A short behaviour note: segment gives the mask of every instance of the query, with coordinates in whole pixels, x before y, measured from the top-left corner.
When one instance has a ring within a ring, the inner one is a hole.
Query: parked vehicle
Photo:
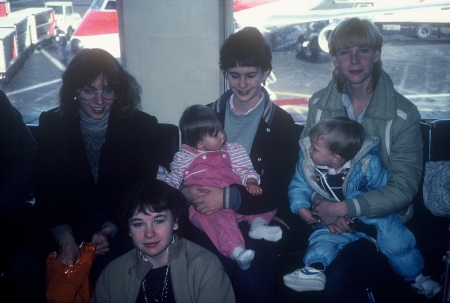
[[[53,10],[49,8],[41,8],[38,7],[34,8],[27,8],[17,11],[11,13],[6,19],[11,18],[17,17],[26,19],[27,26],[26,27],[26,42],[25,44],[27,48],[32,47],[41,47],[42,44],[50,41],[54,34],[54,25],[55,21],[54,14]],[[18,38],[22,34],[18,32]]]
[[[8,80],[7,72],[16,60],[17,56],[15,44],[16,31],[12,28],[0,28],[0,80],[4,80],[4,79]]]
[[[117,7],[115,0],[94,0],[88,11],[85,14],[79,26],[73,34],[70,40],[70,45],[71,49],[74,54],[78,53],[82,48],[101,48],[107,51],[117,58],[120,58],[120,47],[118,30]]]
[[[28,20],[27,16],[19,15],[14,15],[10,14],[9,16],[0,18],[0,28],[4,28],[16,30],[15,31],[16,40],[14,44],[14,49],[15,57],[22,55],[30,44],[30,41],[27,41],[28,35],[27,36],[28,28]]]
[[[101,48],[107,51],[117,58],[120,58],[120,46],[118,30],[117,7],[116,0],[94,0],[89,9],[84,16],[79,27],[74,33],[70,41],[70,46],[73,54],[75,54],[84,48]],[[252,8],[258,7],[264,4],[279,2],[281,0],[234,0],[234,11],[237,12],[247,11]]]
[[[54,11],[55,17],[55,25],[61,30],[65,32],[68,38],[70,38],[74,32],[79,26],[82,18],[79,14],[74,11],[72,2],[62,1],[52,1],[50,2],[46,2],[45,5],[46,8],[50,8]]]
[[[424,8],[412,10],[406,14],[399,12],[390,12],[380,13],[369,16],[376,25],[382,30],[392,30],[399,31],[405,29],[412,29],[415,33],[416,37],[420,39],[426,39],[431,37],[434,28],[437,28],[439,34],[441,27],[450,27],[450,5],[444,5],[440,7]],[[386,5],[389,1],[387,0],[343,0],[334,2],[354,3],[356,8],[374,7],[375,8]],[[415,2],[422,2],[426,3],[431,1],[424,0]]]
[[[373,16],[373,21],[381,30],[394,30],[399,31],[405,29],[412,29],[418,39],[427,39],[432,37],[434,28],[437,29],[438,36],[440,36],[441,27],[450,27],[450,6],[445,7],[431,8],[412,11],[407,14],[394,13],[378,14]]]
[[[0,17],[0,80],[7,82],[13,77],[34,49],[41,47],[43,43],[51,41],[54,33],[54,14],[52,9],[48,8],[28,8],[11,13],[10,10],[9,2],[2,2],[0,5],[0,10],[2,13]]]

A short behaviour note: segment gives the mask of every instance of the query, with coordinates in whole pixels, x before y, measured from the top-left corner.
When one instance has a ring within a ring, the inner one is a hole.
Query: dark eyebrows
[[[131,218],[129,221],[129,223],[138,222],[143,220],[139,218],[138,218]]]
[[[246,73],[242,75],[248,77],[253,77],[258,73],[256,72],[248,72],[250,73]],[[232,76],[242,76],[240,73],[234,72],[230,72],[228,73]]]
[[[162,217],[165,218],[168,216],[163,214],[159,214],[157,215],[153,218],[158,219]]]
[[[142,218],[134,217],[134,216],[129,220],[130,224],[132,222],[139,221],[143,221],[143,219]],[[160,213],[153,217],[153,218],[157,219],[162,217],[165,218],[168,216],[165,214]],[[146,216],[150,216],[152,215],[148,215]]]

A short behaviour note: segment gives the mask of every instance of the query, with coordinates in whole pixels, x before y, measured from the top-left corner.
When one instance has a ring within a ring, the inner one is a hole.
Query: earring
[[[76,96],[72,99],[77,100],[77,97]]]
[[[172,243],[174,243],[175,242],[174,235],[172,235]]]
[[[131,237],[131,233],[129,233],[130,238]]]

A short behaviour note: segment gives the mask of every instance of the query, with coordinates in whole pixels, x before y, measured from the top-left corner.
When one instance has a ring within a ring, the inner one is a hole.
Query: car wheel
[[[416,28],[416,34],[417,38],[422,39],[426,39],[430,37],[432,33],[433,29],[429,24],[419,24]]]
[[[67,30],[66,34],[67,40],[70,40],[71,36],[73,35],[74,31],[72,27],[69,27]]]
[[[318,40],[318,35],[315,34],[310,36],[310,44],[309,42],[310,52],[312,57],[315,58],[319,56],[321,49]]]
[[[297,45],[297,58],[316,58],[319,56],[321,49],[319,45],[318,39],[318,35],[316,34],[312,34],[314,35],[310,35],[308,39],[306,39],[302,36],[298,38]]]
[[[297,52],[296,57],[299,58],[303,57],[305,56],[305,52],[304,47],[303,45],[306,40],[304,37],[305,36],[299,36],[297,40],[297,42],[296,46]]]
[[[5,73],[2,80],[0,81],[3,83],[8,84],[10,81],[11,80],[9,75],[7,74],[9,73]]]
[[[70,47],[73,54],[76,55],[83,47],[82,42],[78,39],[72,39],[70,42]]]

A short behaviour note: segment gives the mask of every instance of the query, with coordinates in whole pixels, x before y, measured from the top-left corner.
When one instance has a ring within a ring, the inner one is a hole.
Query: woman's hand
[[[113,231],[111,227],[108,226],[93,235],[91,242],[91,243],[96,245],[96,254],[98,255],[102,255],[109,251],[109,245],[108,238],[112,235]]]
[[[327,226],[336,223],[340,217],[344,217],[347,216],[348,212],[347,208],[344,202],[331,202],[323,198],[318,198],[315,203],[312,213],[314,215],[320,220],[320,222]]]
[[[354,233],[356,232],[351,228],[349,224],[354,222],[352,221],[354,220],[343,217],[340,217],[336,222],[327,226],[330,232],[334,234],[334,233],[338,233],[341,234],[345,232]]]
[[[197,198],[205,196],[208,192],[207,190],[202,190],[201,187],[203,186],[195,185],[190,185],[192,186],[187,186],[182,189],[181,191],[182,193],[186,198],[190,204],[192,204],[191,202]]]
[[[193,199],[189,199],[187,195],[185,195],[189,200],[191,205],[193,205],[196,211],[206,215],[210,215],[214,213],[223,208],[223,189],[218,187],[210,186],[203,186],[197,185],[199,186],[189,186],[195,188],[187,191],[190,194],[194,193]],[[183,194],[185,194],[184,190],[188,188],[184,188],[182,191]]]
[[[64,264],[69,266],[73,266],[78,259],[80,258],[79,247],[78,247],[74,238],[72,234],[68,232],[65,232],[60,236],[58,240],[59,248],[56,258],[58,260]]]

